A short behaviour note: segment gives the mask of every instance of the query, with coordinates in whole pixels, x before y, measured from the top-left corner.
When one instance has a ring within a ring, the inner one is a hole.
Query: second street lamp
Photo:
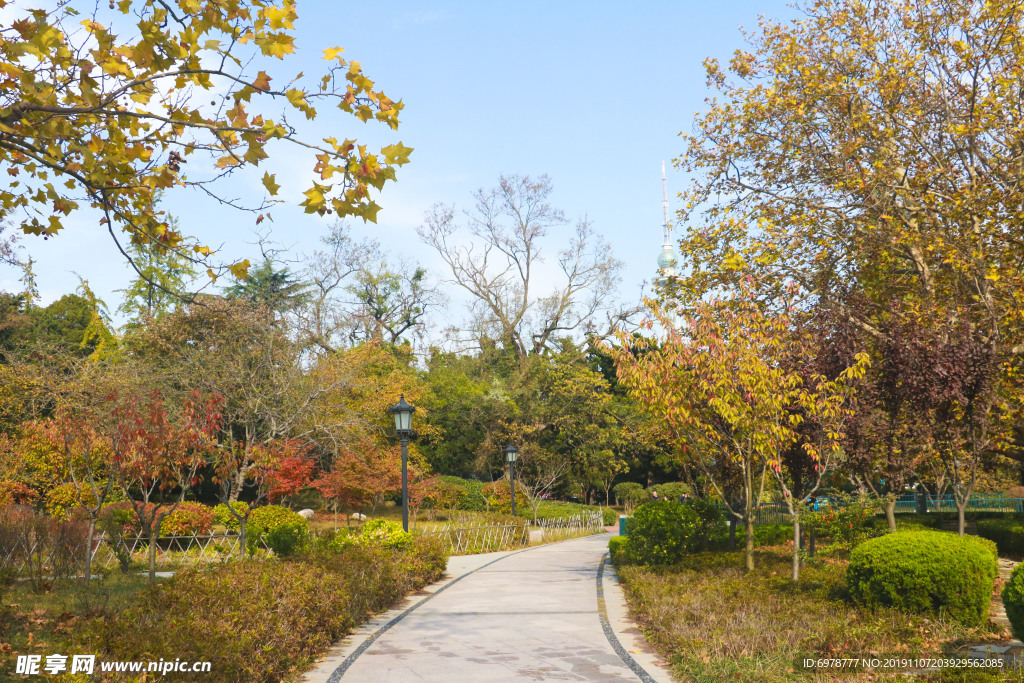
[[[515,498],[516,500],[514,481],[514,463],[515,463],[518,451],[516,447],[512,445],[505,446],[504,452],[509,466],[510,478],[511,500],[511,507],[512,515],[515,516]]]
[[[403,530],[408,532],[408,508],[407,451],[408,440],[412,436],[411,419],[416,408],[405,402],[404,393],[400,395],[399,403],[391,408],[395,423],[396,433],[401,441],[402,473],[402,508]]]

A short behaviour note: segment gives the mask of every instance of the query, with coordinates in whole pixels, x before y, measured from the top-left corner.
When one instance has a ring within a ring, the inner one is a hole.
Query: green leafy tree
[[[129,317],[131,324],[139,324],[172,311],[182,299],[187,297],[187,290],[197,274],[193,261],[177,251],[154,248],[151,244],[132,242],[125,248],[139,272],[139,277],[135,278],[127,289],[122,290],[123,300],[117,311]],[[173,217],[168,220],[171,228],[177,231],[177,221]]]
[[[225,290],[225,296],[230,299],[241,299],[279,316],[292,310],[302,303],[306,295],[306,284],[296,279],[287,267],[277,268],[272,256],[265,256],[262,262],[254,268],[250,268],[244,277],[235,277],[236,282]]]

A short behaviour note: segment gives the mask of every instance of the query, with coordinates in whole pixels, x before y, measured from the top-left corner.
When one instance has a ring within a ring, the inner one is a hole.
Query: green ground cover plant
[[[886,606],[873,610],[850,603],[846,589],[846,560],[834,557],[806,563],[798,583],[790,581],[791,550],[783,547],[757,549],[756,570],[745,572],[743,553],[694,553],[672,566],[650,567],[623,565],[616,570],[625,587],[631,613],[655,648],[669,662],[677,678],[685,681],[759,683],[782,681],[835,681],[833,674],[803,670],[795,664],[806,657],[848,657],[878,653],[907,656],[949,654],[968,643],[998,642],[1010,636],[1004,628],[989,624],[971,628],[955,620],[927,615],[912,615]],[[964,679],[961,671],[911,679],[916,680],[1008,680],[983,674]],[[907,680],[893,675],[852,671],[841,680]]]
[[[987,622],[991,595],[998,568],[993,542],[978,538],[935,531],[904,531],[872,539],[856,547],[851,554],[846,578],[851,596],[855,601],[870,608],[889,606],[913,613],[932,613],[959,621],[969,626],[976,626]]]

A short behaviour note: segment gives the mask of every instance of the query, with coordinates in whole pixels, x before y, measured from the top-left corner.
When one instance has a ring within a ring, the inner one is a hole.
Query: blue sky
[[[625,264],[622,297],[638,298],[642,281],[652,278],[661,239],[661,160],[670,161],[683,150],[677,134],[691,129],[694,112],[703,109],[707,92],[701,61],[708,56],[726,58],[744,43],[739,27],[754,28],[760,15],[786,19],[796,12],[779,0],[711,2],[654,2],[631,5],[609,2],[433,2],[345,3],[322,0],[298,0],[297,52],[277,69],[282,76],[302,71],[310,76],[322,72],[321,49],[340,45],[389,96],[406,104],[397,133],[347,117],[317,122],[310,135],[352,137],[376,145],[398,140],[415,149],[409,162],[377,200],[383,206],[376,225],[353,222],[355,234],[375,236],[395,252],[432,270],[440,266],[415,235],[425,210],[437,202],[468,207],[473,189],[493,186],[500,174],[550,175],[554,186],[552,202],[573,218],[586,214]],[[82,214],[61,235],[47,241],[25,236],[23,246],[33,256],[44,302],[75,289],[80,274],[114,310],[121,299],[115,291],[130,282],[129,270],[93,217]],[[186,233],[197,235],[228,258],[256,257],[252,217],[214,207],[185,192],[171,192],[164,202]],[[297,258],[315,249],[330,221],[292,207],[275,208],[271,239]],[[266,168],[277,171],[286,198],[297,198],[305,160],[289,152],[276,159],[273,148]],[[0,287],[19,291],[14,270],[0,270]],[[687,181],[669,166],[670,196]],[[551,256],[560,245],[559,235],[551,235]]]

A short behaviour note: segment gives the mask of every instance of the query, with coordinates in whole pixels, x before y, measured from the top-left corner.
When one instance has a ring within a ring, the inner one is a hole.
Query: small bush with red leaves
[[[160,536],[188,536],[209,534],[214,520],[214,513],[213,509],[199,503],[183,502],[177,506],[172,513],[162,521],[160,531]]]

